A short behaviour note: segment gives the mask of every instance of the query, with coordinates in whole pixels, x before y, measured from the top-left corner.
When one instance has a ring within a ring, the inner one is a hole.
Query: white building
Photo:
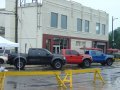
[[[69,48],[78,50],[83,47],[96,47],[101,48],[105,51],[108,45],[108,21],[109,16],[106,12],[98,10],[95,10],[91,8],[84,6],[79,3],[71,1],[61,0],[43,0],[43,2],[41,3],[27,3],[18,8],[18,32],[20,47],[21,51],[24,52],[30,48],[33,47],[42,48],[46,48],[50,50],[52,52],[58,52],[63,48]],[[5,37],[13,41],[14,41],[15,35],[15,31],[14,24],[15,22],[14,15],[6,15],[5,18]],[[12,3],[12,1],[15,2],[15,0],[6,0],[6,10],[9,11],[14,11],[14,7],[13,7],[15,3]]]

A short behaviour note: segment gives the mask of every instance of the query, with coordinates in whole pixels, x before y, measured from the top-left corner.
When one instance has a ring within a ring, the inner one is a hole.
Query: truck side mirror
[[[103,52],[101,55],[102,56],[104,56]]]

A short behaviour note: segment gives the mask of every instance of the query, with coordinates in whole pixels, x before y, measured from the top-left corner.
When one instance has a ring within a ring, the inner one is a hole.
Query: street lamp
[[[113,32],[114,23],[113,25],[114,20],[118,19],[119,18],[114,18],[112,15],[112,48],[114,48],[114,30]]]

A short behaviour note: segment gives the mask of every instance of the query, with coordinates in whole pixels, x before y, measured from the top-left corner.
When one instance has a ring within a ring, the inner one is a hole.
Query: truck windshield
[[[53,54],[48,50],[46,48],[46,50],[49,54]]]

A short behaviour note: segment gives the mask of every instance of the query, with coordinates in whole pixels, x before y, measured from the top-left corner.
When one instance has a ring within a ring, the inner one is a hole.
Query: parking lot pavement
[[[120,90],[120,62],[116,62],[111,66],[102,66],[99,64],[92,64],[92,67],[90,68],[101,68],[102,71],[101,74],[103,77],[105,81],[105,84],[104,84],[99,81],[98,81],[95,83],[93,83],[93,73],[79,74],[73,74],[73,88],[69,88],[66,90]],[[5,81],[5,90],[65,90],[62,88],[58,87],[56,80],[54,76],[25,76],[23,77],[7,77]],[[27,66],[25,70],[25,71],[40,70],[53,70],[48,66],[43,66],[45,67],[40,66],[36,66],[32,65],[34,66]],[[62,70],[67,69],[81,69],[75,65],[68,65]],[[9,71],[13,71],[15,70],[12,66],[8,66],[7,68]]]

